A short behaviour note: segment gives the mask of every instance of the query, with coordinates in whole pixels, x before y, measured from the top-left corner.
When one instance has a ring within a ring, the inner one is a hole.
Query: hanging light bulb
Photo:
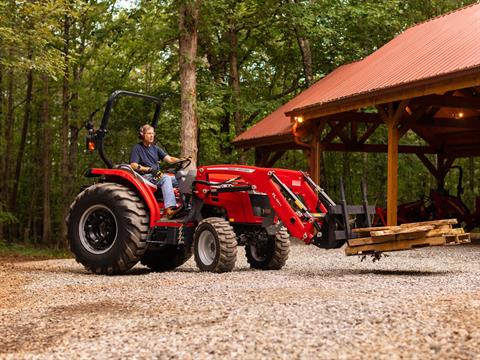
[[[295,122],[299,123],[297,124],[302,124],[304,120],[303,116],[295,116],[294,118]]]

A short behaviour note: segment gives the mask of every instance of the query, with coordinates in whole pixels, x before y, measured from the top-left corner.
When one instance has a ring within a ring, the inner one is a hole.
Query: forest
[[[87,168],[103,165],[97,153],[90,154],[85,150],[86,123],[90,118],[98,127],[107,98],[114,90],[122,89],[156,96],[163,100],[157,136],[158,144],[174,156],[194,155],[198,164],[241,163],[254,164],[253,150],[238,150],[231,144],[234,138],[310,85],[341,65],[364,58],[410,26],[477,1],[436,0],[131,0],[1,0],[0,5],[0,231],[0,240],[10,243],[27,243],[62,248],[66,246],[64,220],[71,202],[82,187],[91,181],[83,176]],[[338,153],[323,153],[321,185],[335,198],[338,194],[339,177],[346,179],[348,201],[358,201],[360,194],[360,179],[368,178],[369,202],[385,207],[386,154]],[[128,162],[130,147],[137,142],[137,129],[151,119],[154,110],[150,103],[126,99],[118,102],[112,114],[106,138],[106,149],[116,163]],[[412,155],[401,155],[399,161],[399,202],[417,200],[435,186],[434,180],[419,160]],[[464,169],[465,202],[472,207],[479,188],[476,179],[479,169],[477,158],[456,160]],[[306,169],[306,158],[299,149],[286,153],[274,166],[295,169]],[[190,113],[195,137],[194,147],[183,131],[186,113]],[[453,173],[446,178],[446,186],[452,193],[456,191],[457,175]],[[189,65],[191,77],[188,82],[181,76]],[[386,133],[375,133],[379,142],[386,142]],[[414,143],[420,139],[409,133],[405,140]],[[187,109],[184,103],[185,95],[191,106]]]

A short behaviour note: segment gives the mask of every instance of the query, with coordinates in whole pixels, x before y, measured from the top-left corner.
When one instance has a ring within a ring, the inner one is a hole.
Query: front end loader
[[[95,179],[95,183],[82,191],[72,203],[67,219],[68,237],[70,247],[77,260],[92,272],[100,274],[123,274],[139,261],[155,271],[171,270],[183,264],[194,254],[196,264],[201,271],[222,272],[232,271],[235,264],[238,246],[245,246],[247,261],[253,269],[278,270],[285,265],[289,253],[290,237],[298,238],[306,243],[329,249],[342,247],[351,235],[351,228],[370,226],[370,216],[375,209],[368,205],[365,196],[363,205],[349,207],[343,197],[338,206],[305,172],[282,169],[272,169],[240,165],[211,165],[189,170],[190,161],[186,158],[174,164],[166,171],[177,178],[178,186],[176,190],[177,203],[186,209],[181,216],[173,220],[166,217],[160,189],[132,169],[129,164],[112,164],[105,152],[103,142],[112,106],[119,96],[133,96],[157,103],[152,126],[157,126],[160,102],[157,98],[129,92],[117,91],[109,98],[100,129],[94,130],[92,124],[88,124],[87,148],[97,148],[107,167],[88,169],[86,176]]]

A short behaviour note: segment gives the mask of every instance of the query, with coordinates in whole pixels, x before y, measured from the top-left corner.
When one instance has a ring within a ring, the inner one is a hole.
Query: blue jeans
[[[165,208],[174,207],[176,206],[176,202],[174,193],[173,186],[177,184],[177,180],[173,176],[169,176],[164,174],[158,180],[154,179],[152,174],[145,174],[144,177],[151,182],[157,186],[161,188]]]

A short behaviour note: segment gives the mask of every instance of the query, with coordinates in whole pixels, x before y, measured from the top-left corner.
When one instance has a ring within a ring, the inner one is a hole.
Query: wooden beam
[[[450,154],[449,153],[447,158],[447,156],[443,154],[439,154],[437,157],[437,167],[438,175],[437,180],[438,184],[438,188],[444,188],[444,184],[445,178],[452,165],[456,158]]]
[[[387,226],[397,225],[397,213],[398,191],[398,151],[400,135],[399,126],[407,113],[406,108],[410,100],[401,100],[397,107],[392,103],[388,104],[388,110],[385,110],[382,105],[378,107],[380,115],[388,128],[388,144],[387,167]]]
[[[330,132],[321,140],[322,144],[325,144],[330,142],[337,136],[339,131],[343,129],[348,123],[348,122],[349,121],[343,120],[339,122],[334,126],[330,125],[332,128]]]
[[[271,152],[261,148],[255,148],[255,165],[257,166],[264,167],[267,161],[270,154],[270,153]]]
[[[285,152],[287,150],[280,150],[278,151],[273,153],[268,159],[265,164],[265,167],[273,167],[273,166],[277,160],[278,161]]]
[[[277,148],[277,150],[279,146],[285,146],[286,149],[289,146],[295,145],[292,134],[289,130],[288,132],[283,134],[271,136],[261,137],[252,139],[244,140],[238,140],[233,142],[233,145],[238,148],[244,148],[263,147],[271,145]]]
[[[404,101],[403,99],[395,110],[392,117],[391,118],[391,125],[394,126],[398,126],[402,120],[403,116],[404,117],[409,114],[406,112],[406,108],[410,101],[410,99],[405,99]]]
[[[374,124],[373,124],[369,127],[358,141],[359,144],[364,144],[368,139],[375,131],[378,127],[379,127],[380,123],[376,123]]]
[[[349,122],[368,123],[383,123],[378,113],[366,113],[358,111],[352,111],[348,112],[344,112],[336,114],[329,115],[327,119],[335,121],[340,121],[345,120]],[[320,118],[310,119],[316,121],[324,117],[318,117]]]
[[[356,122],[351,122],[350,125],[350,141],[353,143],[357,143],[358,135],[358,123]]]
[[[353,144],[333,143],[323,144],[323,151],[340,151],[355,152],[378,153],[388,153],[388,146],[384,144]],[[433,147],[427,146],[403,145],[398,145],[398,152],[408,154],[415,154],[419,152],[426,154],[437,154],[439,151]]]
[[[443,153],[448,154],[453,157],[464,157],[479,156],[480,154],[480,143],[476,143],[478,144],[458,145],[454,145],[448,144],[446,145]]]
[[[442,146],[443,145],[443,141],[439,138],[432,131],[427,128],[423,127],[419,127],[415,124],[411,125],[411,129],[426,142],[430,145],[436,148],[438,148]]]
[[[433,165],[431,161],[426,157],[424,153],[419,153],[416,153],[417,156],[422,162],[432,175],[438,180],[440,176],[440,175],[437,168]]]
[[[343,130],[343,126],[342,128],[337,129],[336,134],[340,139],[343,143],[353,143]],[[335,123],[329,120],[328,122],[329,126],[333,129],[335,127]],[[352,124],[351,122],[350,124]]]
[[[478,130],[474,130],[457,132],[439,133],[435,134],[436,137],[440,139],[444,143],[466,144],[469,143],[478,143],[480,136],[480,129]]]
[[[480,129],[480,117],[471,117],[469,118],[456,119],[446,118],[430,118],[427,120],[422,122],[419,126],[438,127],[456,128],[465,129],[465,128]]]
[[[312,179],[318,184],[320,183],[321,163],[321,153],[323,149],[322,144],[320,138],[323,131],[326,125],[327,121],[321,121],[314,124],[313,130],[313,136],[311,145],[310,160],[310,174],[312,175]]]
[[[455,108],[476,109],[480,109],[480,98],[476,97],[459,96],[443,95],[429,95],[412,99],[412,103],[417,104],[430,106],[434,106]]]
[[[400,138],[415,124],[416,124],[419,119],[425,114],[428,108],[427,106],[421,106],[413,110],[413,112],[409,114],[410,113],[404,112],[406,113],[406,117],[401,126],[400,125],[399,134]]]
[[[397,210],[398,188],[398,153],[399,131],[393,120],[388,127],[388,153],[387,160],[388,158],[387,171],[387,225],[392,226],[397,225]]]
[[[448,172],[456,159],[455,157],[449,155],[446,159],[446,160],[444,164],[445,169],[446,173],[444,174],[448,173]]]

